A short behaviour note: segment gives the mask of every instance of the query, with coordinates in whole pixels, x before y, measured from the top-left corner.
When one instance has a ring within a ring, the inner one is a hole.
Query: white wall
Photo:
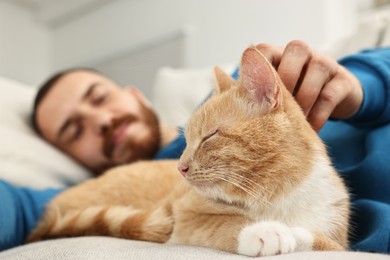
[[[59,26],[53,30],[53,64],[55,68],[67,67],[86,63],[127,50],[133,46],[137,46],[159,35],[183,28],[189,28],[190,37],[187,43],[186,67],[196,67],[237,61],[242,50],[251,43],[266,42],[278,44],[283,44],[292,39],[303,39],[315,47],[332,40],[353,29],[354,0],[272,0],[145,0],[139,1],[117,0],[81,18]]]
[[[37,22],[34,18],[33,13],[28,10],[6,2],[0,2],[0,75],[20,81],[27,84],[34,85],[40,83],[50,70],[50,57],[51,52],[50,37],[48,29],[43,25]]]
[[[32,10],[24,9],[9,2],[0,1],[0,74],[30,84],[38,84],[53,71],[67,67],[89,64],[141,45],[159,36],[182,30],[188,33],[184,63],[185,67],[198,67],[229,63],[238,61],[242,50],[251,43],[267,42],[277,44],[283,44],[293,39],[302,39],[317,47],[352,31],[356,23],[355,0],[195,0],[112,0],[96,6],[95,10],[90,10],[80,17],[69,16],[72,20],[58,19],[50,27],[50,17],[43,20],[46,24],[38,22],[39,12],[34,14]]]

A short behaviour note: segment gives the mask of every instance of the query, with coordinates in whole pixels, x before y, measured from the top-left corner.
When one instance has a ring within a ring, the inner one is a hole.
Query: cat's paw
[[[311,242],[312,244],[312,234],[304,229],[291,228],[279,222],[269,221],[265,221],[263,222],[259,222],[248,226],[242,229],[238,238],[238,253],[243,255],[254,256],[268,256],[288,253],[295,252],[298,246],[302,248],[302,242],[308,247]]]

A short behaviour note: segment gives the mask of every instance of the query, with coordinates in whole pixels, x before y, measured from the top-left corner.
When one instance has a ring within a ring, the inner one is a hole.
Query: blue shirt
[[[167,145],[158,151],[156,155],[155,154],[154,159],[158,160],[163,159],[177,159],[180,157],[186,146],[186,142],[184,136],[183,128],[179,127],[178,130],[179,134],[177,138]]]
[[[346,121],[336,120],[329,120],[321,130],[319,134],[328,147],[329,153],[335,166],[349,188],[352,198],[351,240],[352,248],[356,250],[390,253],[390,47],[382,49],[369,50],[341,59],[339,62],[357,77],[362,85],[364,96],[362,106],[356,115]]]
[[[13,186],[4,181],[0,180],[0,251],[16,246],[20,245],[24,243],[29,233],[36,225],[43,212],[46,205],[51,199],[61,191],[60,189],[55,189],[35,190],[28,188],[22,188]]]

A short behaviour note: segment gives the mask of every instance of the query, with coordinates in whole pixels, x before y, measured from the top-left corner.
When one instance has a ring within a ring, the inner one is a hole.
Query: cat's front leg
[[[247,226],[240,231],[238,238],[238,253],[243,255],[254,256],[268,256],[289,253],[300,251],[308,251],[312,250],[315,239],[315,236],[309,230],[302,228],[292,228],[282,223],[274,221],[263,221]]]

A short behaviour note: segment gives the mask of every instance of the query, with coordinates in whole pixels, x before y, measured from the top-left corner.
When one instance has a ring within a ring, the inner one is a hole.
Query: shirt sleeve
[[[362,85],[363,93],[363,101],[360,110],[351,118],[347,120],[350,123],[357,126],[366,127],[373,127],[385,124],[390,122],[390,48],[384,48],[380,49],[370,49],[341,59],[338,62],[355,75]]]
[[[36,225],[44,211],[46,204],[62,190],[60,189],[55,189],[35,190],[28,188],[16,187],[0,179],[0,251],[8,249],[20,245],[24,243],[29,233]]]

